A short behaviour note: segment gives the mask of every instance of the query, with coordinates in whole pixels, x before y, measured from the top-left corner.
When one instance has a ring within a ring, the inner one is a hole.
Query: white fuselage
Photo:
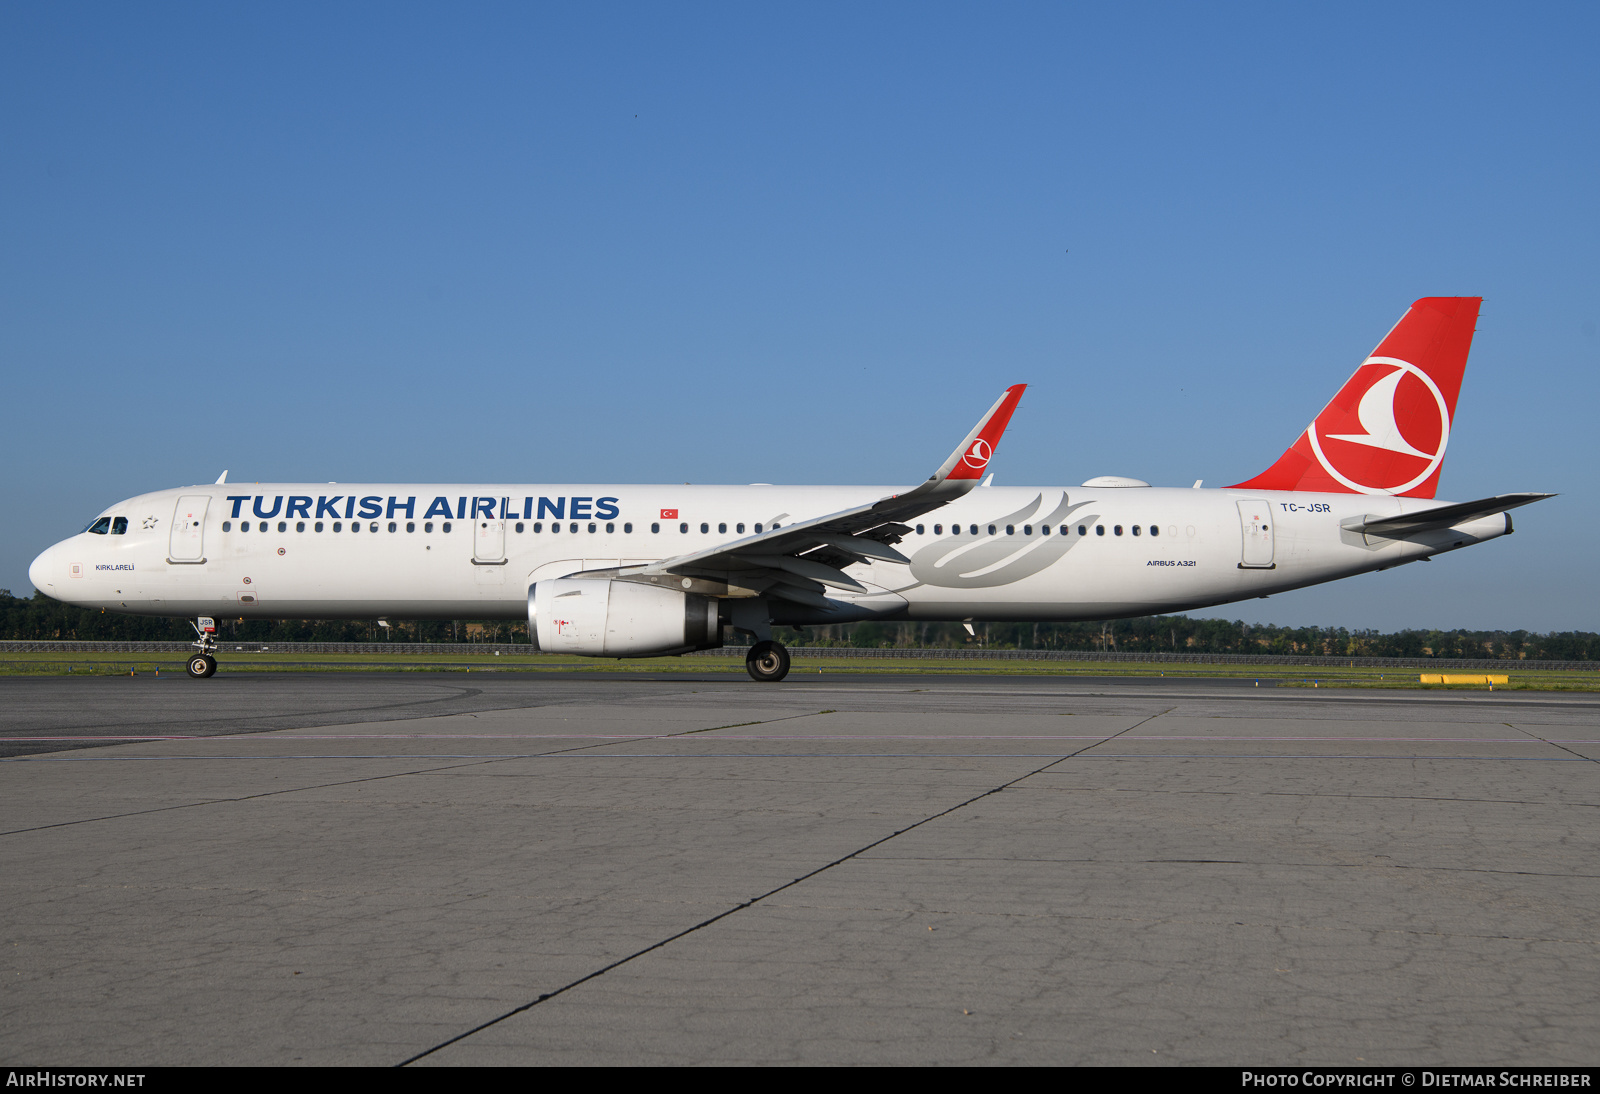
[[[749,537],[753,532],[865,504],[894,492],[880,487],[221,484],[142,494],[103,511],[126,531],[76,534],[43,552],[29,570],[35,587],[63,602],[137,614],[258,618],[526,618],[530,583],[579,571],[639,565]],[[1408,562],[1506,534],[1511,525],[1504,513],[1401,539],[1376,539],[1340,525],[1436,507],[1442,502],[1381,496],[1155,488],[981,488],[917,520],[896,547],[910,563],[867,562],[845,568],[868,592],[829,590],[830,610],[783,604],[774,609],[775,622],[812,623],[864,618],[933,620],[1060,621],[1164,613],[1257,597]]]

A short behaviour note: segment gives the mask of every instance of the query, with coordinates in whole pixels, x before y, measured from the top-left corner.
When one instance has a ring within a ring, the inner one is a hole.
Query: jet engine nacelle
[[[658,655],[719,647],[723,644],[717,599],[636,582],[581,578],[541,580],[529,587],[529,636],[540,651],[615,657]]]

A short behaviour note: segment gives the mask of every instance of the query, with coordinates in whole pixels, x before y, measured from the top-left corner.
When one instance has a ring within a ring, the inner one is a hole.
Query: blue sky
[[[1010,382],[1032,385],[993,466],[999,483],[1072,485],[1099,473],[1222,486],[1267,467],[1417,296],[1486,297],[1440,488],[1453,500],[1523,489],[1564,494],[1518,514],[1518,535],[1434,562],[1216,611],[1252,621],[1363,627],[1447,626],[1600,630],[1594,497],[1597,331],[1596,8],[1577,5],[914,5],[7,5],[0,8],[0,372],[7,388],[0,585],[27,595],[27,561],[120,496],[230,475],[236,481],[916,482]]]

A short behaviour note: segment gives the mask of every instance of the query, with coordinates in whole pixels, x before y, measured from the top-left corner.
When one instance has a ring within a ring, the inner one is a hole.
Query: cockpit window
[[[111,518],[109,516],[100,518],[91,524],[85,531],[89,533],[103,535],[108,534],[110,528]]]
[[[124,517],[114,517],[112,523],[111,534],[116,535],[121,535],[126,534],[128,526],[128,520]]]

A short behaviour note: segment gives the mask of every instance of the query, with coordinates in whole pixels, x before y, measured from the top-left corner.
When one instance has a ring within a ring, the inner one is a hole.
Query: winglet
[[[933,476],[903,494],[891,495],[866,505],[770,528],[751,537],[652,562],[638,571],[650,576],[664,573],[689,574],[761,567],[777,577],[794,570],[777,559],[789,556],[789,563],[808,562],[837,570],[837,566],[816,557],[792,558],[823,544],[848,556],[904,562],[906,558],[892,548],[910,528],[899,524],[952,502],[975,488],[1027,385],[1009,387]],[[828,602],[818,594],[794,589],[792,583],[776,585],[765,594],[824,608]],[[802,575],[826,582],[817,570]]]
[[[929,480],[935,482],[954,480],[976,480],[982,475],[1027,385],[1018,384],[1010,386],[1006,391]]]

